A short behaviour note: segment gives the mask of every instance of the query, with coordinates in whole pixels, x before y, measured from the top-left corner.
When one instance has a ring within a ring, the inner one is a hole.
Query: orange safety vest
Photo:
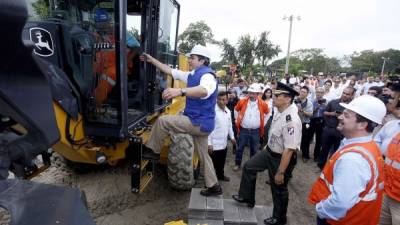
[[[400,202],[400,131],[391,141],[388,146],[385,160],[384,171],[384,177],[385,185],[384,189],[386,194],[392,198]]]
[[[352,208],[348,210],[344,218],[337,220],[327,219],[327,222],[332,225],[376,225],[379,221],[383,190],[383,176],[381,175],[383,171],[383,160],[379,148],[374,141],[369,141],[371,142],[351,144],[336,152],[330,159],[324,168],[320,176],[314,184],[308,199],[311,204],[316,204],[323,200],[327,199],[332,194],[334,176],[333,171],[335,163],[344,153],[352,152],[358,153],[368,161],[371,169],[371,179],[368,183],[365,190],[359,194],[359,200]]]
[[[249,97],[246,98],[241,100],[236,104],[235,109],[235,110],[239,112],[239,114],[236,120],[236,127],[239,135],[241,122],[242,121],[245,114],[246,108],[247,110],[247,105],[249,101]],[[264,114],[268,114],[269,113],[269,109],[267,104],[260,98],[262,97],[258,97],[258,108],[260,112],[260,125],[259,132],[261,137],[264,136]]]
[[[117,81],[116,72],[116,54],[115,49],[108,49],[106,50],[101,50],[97,52],[95,56],[96,60],[93,66],[94,68],[94,72],[99,75],[98,83],[94,91],[95,98],[97,103],[104,103],[107,99],[108,94],[111,92]],[[133,65],[132,61],[128,61],[127,69],[128,69],[127,73],[131,73]],[[110,36],[108,41],[112,44],[116,43],[115,42],[114,37]],[[128,57],[133,53],[129,52]]]

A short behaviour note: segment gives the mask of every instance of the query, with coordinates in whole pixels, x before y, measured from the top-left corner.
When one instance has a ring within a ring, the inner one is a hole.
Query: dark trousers
[[[217,178],[220,179],[224,178],[224,166],[226,161],[227,149],[226,147],[225,149],[221,150],[214,150],[210,156],[213,162],[213,163],[216,173]]]
[[[312,137],[310,134],[310,124],[308,123],[303,123],[302,126],[302,133],[301,144],[302,158],[310,159],[309,158],[309,148]],[[308,125],[308,129],[307,127]]]
[[[297,154],[293,152],[293,155],[284,175],[284,182],[281,186],[274,183],[275,178],[274,177],[279,167],[281,159],[281,154],[273,153],[267,150],[263,150],[254,155],[250,160],[246,162],[243,168],[242,173],[241,181],[239,191],[239,196],[248,201],[255,203],[255,191],[256,185],[257,173],[266,170],[268,170],[269,177],[271,185],[271,191],[274,205],[273,210],[273,217],[281,221],[286,221],[286,217],[289,195],[287,185],[289,180],[291,176],[297,160]]]
[[[319,157],[318,167],[322,170],[325,165],[331,150],[332,148],[334,153],[335,152],[339,146],[342,138],[342,136],[339,131],[335,128],[328,127],[324,127],[322,137],[322,146],[321,151]]]
[[[318,160],[319,155],[321,150],[322,144],[322,137],[323,131],[324,121],[322,117],[318,118],[312,118],[311,120],[310,127],[309,131],[311,140],[315,133],[316,139],[315,137],[315,142],[314,155],[313,153],[314,160]]]
[[[239,166],[241,165],[244,148],[245,147],[247,143],[249,143],[250,149],[250,157],[252,157],[259,149],[260,142],[260,138],[259,129],[250,129],[240,128],[238,144],[238,148],[236,152],[235,163],[235,165]]]
[[[326,223],[328,222],[324,219],[322,219],[317,216],[316,222],[317,220],[317,225],[329,225],[329,223]]]

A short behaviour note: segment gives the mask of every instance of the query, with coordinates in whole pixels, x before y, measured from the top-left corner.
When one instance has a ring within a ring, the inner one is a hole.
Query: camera
[[[326,103],[326,99],[320,99],[316,102],[318,102],[318,104],[322,104]]]
[[[338,114],[342,114],[343,112],[344,111],[339,110],[334,111]]]
[[[389,95],[382,95],[378,98],[386,105],[389,101],[389,99],[392,97]]]

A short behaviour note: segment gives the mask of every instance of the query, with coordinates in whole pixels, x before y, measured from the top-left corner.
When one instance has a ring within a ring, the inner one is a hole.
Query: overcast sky
[[[253,36],[259,35],[263,31],[270,31],[270,38],[274,44],[280,45],[282,52],[279,57],[286,56],[289,27],[289,22],[281,19],[286,15],[301,16],[301,21],[294,20],[292,33],[291,52],[303,48],[322,48],[328,56],[340,57],[346,54],[367,49],[384,50],[389,48],[400,49],[400,0],[273,0],[177,0],[181,6],[181,13],[179,33],[183,32],[190,23],[203,20],[211,27],[215,39],[220,40],[227,38],[233,44],[237,43],[238,37],[247,33]],[[212,46],[212,52],[215,59],[220,59],[220,49]]]

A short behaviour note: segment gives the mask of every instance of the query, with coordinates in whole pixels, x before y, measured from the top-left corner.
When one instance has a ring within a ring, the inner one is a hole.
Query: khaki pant
[[[154,125],[153,125],[151,133],[148,141],[145,145],[156,153],[160,153],[161,149],[164,140],[171,132],[176,133],[185,133],[190,135],[193,137],[194,147],[195,150],[199,156],[201,161],[204,165],[204,175],[206,187],[210,187],[214,186],[218,182],[213,165],[212,161],[208,153],[208,133],[200,131],[200,126],[194,126],[188,117],[183,115],[167,115],[159,117]]]
[[[396,225],[400,224],[400,202],[399,202],[385,194],[383,200],[381,211],[380,220],[380,225]]]

